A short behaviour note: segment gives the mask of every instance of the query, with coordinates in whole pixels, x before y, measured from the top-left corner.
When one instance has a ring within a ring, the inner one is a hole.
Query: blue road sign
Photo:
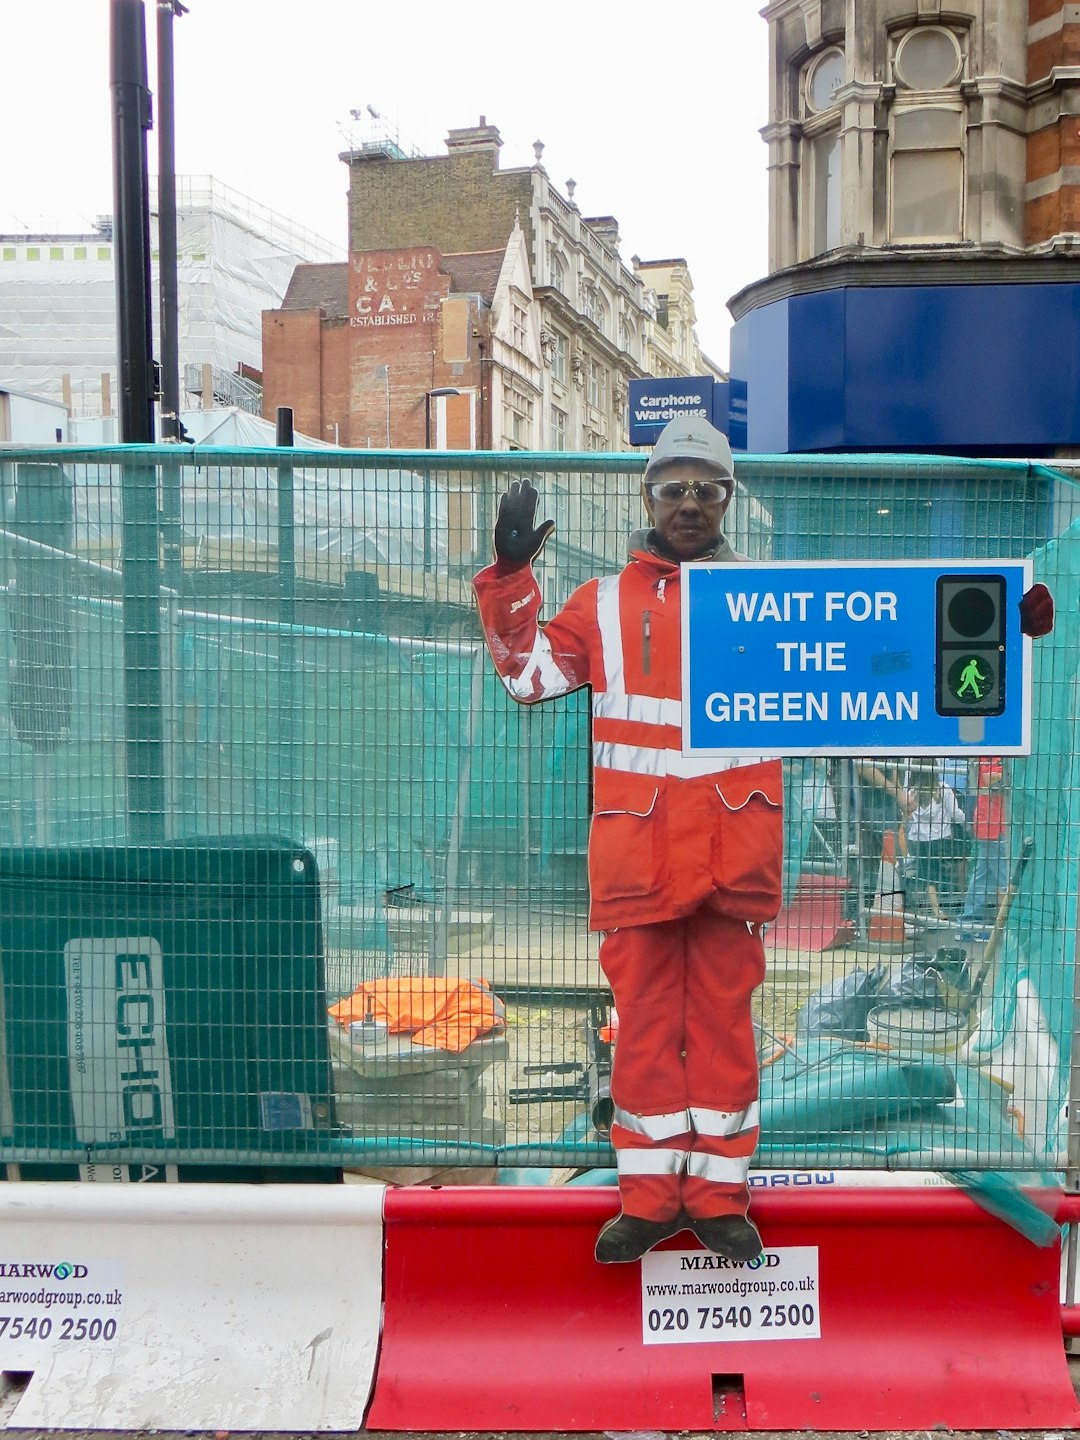
[[[654,444],[666,424],[673,418],[686,415],[699,416],[713,422],[713,393],[714,381],[711,375],[662,379],[648,377],[629,380],[629,444],[634,445]]]
[[[683,751],[700,755],[1001,755],[1030,753],[1030,640],[1021,634],[1017,604],[1032,582],[1030,560],[934,561],[737,564],[695,563],[683,566]]]

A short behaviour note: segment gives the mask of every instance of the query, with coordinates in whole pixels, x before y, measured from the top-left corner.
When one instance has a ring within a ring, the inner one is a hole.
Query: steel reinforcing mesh
[[[518,708],[499,685],[482,644],[469,579],[488,560],[495,504],[510,478],[530,475],[558,529],[537,570],[549,616],[584,579],[618,570],[641,515],[638,456],[6,448],[0,455],[4,510],[0,640],[0,1004],[0,1158],[23,1177],[110,1173],[318,1175],[335,1167],[497,1165],[538,1176],[608,1165],[609,998],[586,921],[590,719],[585,695]],[[781,561],[1032,558],[1058,604],[1055,632],[1033,644],[1033,750],[1003,762],[1006,881],[969,845],[940,860],[932,893],[904,838],[905,822],[854,759],[834,756],[786,761],[786,909],[767,937],[769,973],[756,1005],[762,1064],[762,1166],[1035,1173],[1065,1166],[1080,817],[1077,759],[1079,492],[1067,474],[1022,463],[869,456],[745,458],[727,531],[752,558]],[[980,772],[976,760],[942,761],[943,776],[971,820]],[[915,767],[902,754],[874,764],[901,788],[914,785]],[[1006,917],[998,900],[1031,841]]]

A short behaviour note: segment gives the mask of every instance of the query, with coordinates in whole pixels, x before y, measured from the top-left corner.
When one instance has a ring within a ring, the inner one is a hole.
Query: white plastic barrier
[[[135,1430],[356,1430],[361,1426],[373,1382],[382,1303],[383,1187],[311,1185],[96,1185],[27,1183],[0,1186],[0,1370],[34,1373],[8,1427]]]

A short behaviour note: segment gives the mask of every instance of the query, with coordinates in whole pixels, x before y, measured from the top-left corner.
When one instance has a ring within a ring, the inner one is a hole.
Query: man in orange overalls
[[[555,527],[551,521],[535,526],[537,493],[528,480],[513,483],[500,506],[494,537],[496,560],[473,582],[490,653],[507,689],[519,701],[532,704],[588,685],[592,687],[594,807],[589,847],[590,927],[603,932],[600,960],[614,995],[620,1026],[610,1086],[622,1213],[603,1228],[595,1248],[600,1262],[635,1261],[665,1237],[688,1227],[709,1250],[734,1260],[751,1261],[762,1251],[758,1231],[748,1217],[748,1168],[758,1135],[758,1063],[750,997],[765,975],[761,925],[775,916],[781,904],[782,777],[779,759],[686,758],[682,753],[680,563],[689,560],[739,561],[721,530],[735,484],[728,440],[701,418],[672,420],[661,435],[644,475],[644,503],[653,528],[632,538],[630,561],[620,574],[583,584],[549,623],[539,626],[540,593],[530,565]]]

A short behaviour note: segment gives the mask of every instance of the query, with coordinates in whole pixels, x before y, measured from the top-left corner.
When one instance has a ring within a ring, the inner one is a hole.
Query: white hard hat
[[[650,483],[660,468],[670,462],[678,460],[692,460],[702,462],[734,484],[733,460],[727,437],[700,416],[682,416],[671,420],[661,432],[645,470],[644,483]]]

